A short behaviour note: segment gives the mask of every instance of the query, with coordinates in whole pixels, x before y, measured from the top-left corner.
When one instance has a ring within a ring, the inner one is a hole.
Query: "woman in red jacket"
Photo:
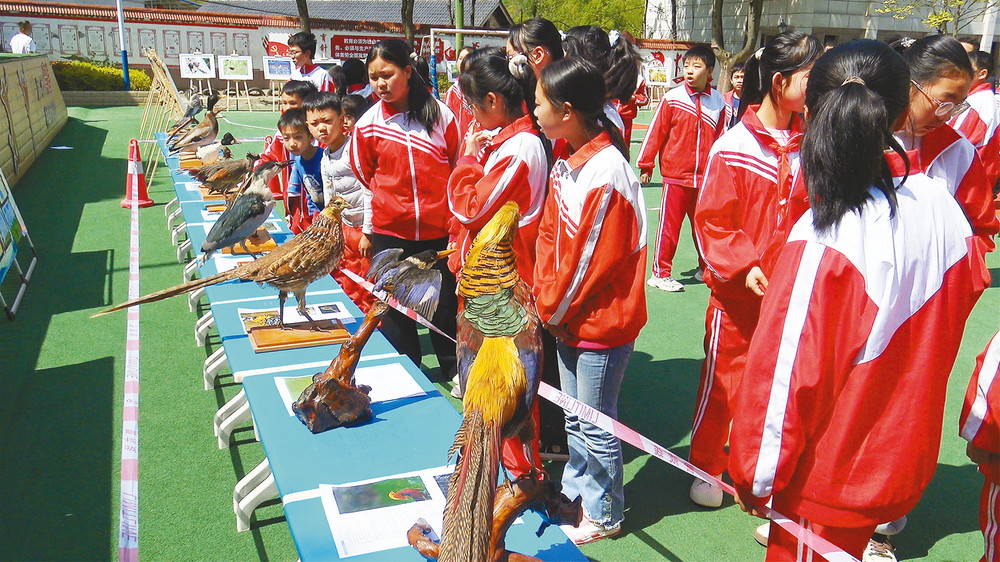
[[[909,72],[903,59],[883,42],[857,41],[837,47],[818,59],[810,75],[805,99],[810,120],[799,152],[811,207],[793,227],[771,277],[735,404],[729,467],[742,506],[753,513],[773,498],[773,508],[859,559],[876,525],[902,516],[916,504],[936,469],[948,377],[959,348],[967,317],[989,281],[982,245],[953,196],[940,184],[918,174],[903,181],[892,176],[883,151],[903,152],[891,130],[908,106]],[[791,560],[814,556],[809,547],[772,522],[766,559]]]
[[[550,188],[539,231],[533,291],[540,320],[559,340],[556,352],[563,391],[612,417],[617,417],[617,399],[627,362],[637,336],[647,319],[643,282],[646,264],[646,231],[644,203],[638,180],[624,156],[626,152],[620,133],[604,113],[605,94],[601,72],[589,62],[573,57],[551,63],[542,72],[536,92],[536,117],[547,138],[566,139],[570,157],[557,160],[550,175]],[[624,515],[623,467],[621,447],[618,439],[569,411],[565,420],[570,454],[562,478],[563,493],[572,498],[581,497],[585,519],[579,528],[562,527],[576,544],[583,544],[619,533]]]
[[[450,217],[445,187],[458,156],[460,137],[454,116],[445,104],[432,97],[414,67],[410,48],[400,39],[388,39],[377,42],[366,56],[369,79],[380,100],[357,121],[350,143],[350,160],[355,175],[372,194],[373,252],[402,247],[405,257],[430,249],[443,251],[448,245]],[[381,323],[381,331],[395,348],[419,365],[421,354],[415,323],[401,314],[391,310]],[[434,265],[443,272],[443,281],[439,306],[431,321],[444,332],[454,336],[456,330],[457,300],[455,293],[455,277],[448,271],[446,262]],[[444,337],[432,332],[431,339],[443,376],[450,380],[456,369],[455,344]]]

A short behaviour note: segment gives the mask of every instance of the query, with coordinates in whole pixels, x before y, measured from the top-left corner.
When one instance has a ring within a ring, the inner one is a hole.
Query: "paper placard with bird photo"
[[[252,57],[248,56],[230,56],[220,55],[218,59],[219,80],[242,81],[253,80],[253,72]]]
[[[216,74],[215,69],[215,57],[211,54],[179,54],[179,65],[181,77],[185,79],[203,80],[215,78]]]
[[[278,326],[279,320],[279,312],[277,308],[271,309],[254,310],[239,308],[238,314],[246,334],[253,328]],[[345,323],[353,323],[357,320],[342,303],[335,302],[327,304],[306,306],[306,310],[311,318],[316,321],[325,320],[339,320]],[[285,317],[286,324],[290,325],[307,323],[305,316],[299,314],[297,310],[289,310]]]

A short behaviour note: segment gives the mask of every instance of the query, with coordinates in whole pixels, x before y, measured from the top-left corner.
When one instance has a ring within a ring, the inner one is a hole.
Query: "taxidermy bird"
[[[464,418],[448,456],[460,449],[461,455],[450,481],[442,536],[440,561],[492,561],[491,540],[498,475],[501,464],[502,438],[521,437],[527,458],[533,467],[537,466],[529,445],[534,437],[534,425],[530,414],[537,395],[542,353],[540,322],[535,311],[530,289],[517,273],[513,244],[520,216],[516,202],[507,202],[475,238],[460,273],[458,289],[460,304],[457,336],[458,370],[464,391]]]
[[[195,152],[198,148],[211,144],[217,137],[219,130],[217,115],[221,113],[221,109],[215,110],[220,97],[214,94],[209,97],[207,106],[208,110],[203,121],[190,129],[187,133],[174,139],[173,143],[168,145],[171,150],[171,155],[181,152]]]
[[[259,158],[257,154],[248,153],[246,158],[238,160],[225,160],[189,170],[190,174],[208,188],[210,193],[225,193],[237,185],[252,171],[256,172],[253,167]],[[279,163],[285,166],[292,161]]]
[[[373,257],[366,277],[374,286],[374,290],[384,290],[399,302],[412,309],[426,319],[432,318],[439,302],[442,278],[440,270],[432,269],[437,261],[452,254],[456,249],[448,249],[440,251],[427,250],[402,259],[403,249],[391,248],[380,252]]]
[[[207,145],[197,148],[196,155],[203,165],[212,164],[219,161],[219,157],[220,149],[226,146],[230,146],[239,143],[231,133],[227,132],[222,139],[218,139]]]
[[[241,264],[234,269],[204,278],[195,280],[118,305],[95,314],[92,318],[133,306],[161,300],[234,279],[271,285],[279,290],[279,326],[284,330],[283,315],[284,304],[290,292],[297,298],[297,311],[313,324],[314,329],[318,329],[315,322],[307,315],[305,295],[309,284],[328,275],[339,263],[343,254],[343,240],[341,220],[341,211],[348,205],[342,197],[335,197],[324,209],[307,229],[273,251],[256,260]]]
[[[283,168],[289,165],[292,161],[267,162],[259,166],[243,191],[224,211],[208,233],[202,248],[203,254],[200,259],[200,263],[204,263],[218,250],[240,244],[246,253],[251,253],[246,245],[246,238],[254,234],[265,221],[275,206],[275,200],[268,186],[271,179]]]
[[[171,133],[167,140],[168,145],[174,137],[186,126],[196,123],[196,117],[202,110],[202,105],[200,97],[193,88],[188,90],[188,104],[185,112],[181,118],[173,124],[169,131]]]
[[[314,433],[319,433],[338,426],[365,420],[372,416],[368,394],[372,389],[366,385],[356,385],[354,377],[363,348],[390,307],[383,301],[376,301],[370,308],[357,332],[349,339],[342,344],[339,354],[331,363],[325,372],[314,375],[312,382],[292,405],[293,413]]]
[[[324,205],[324,194],[322,186],[312,175],[304,174],[303,177],[303,186],[306,191],[313,202],[317,207],[322,208]]]

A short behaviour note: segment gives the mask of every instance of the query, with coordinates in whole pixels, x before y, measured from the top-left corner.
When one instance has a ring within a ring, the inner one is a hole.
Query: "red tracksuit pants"
[[[995,478],[987,477],[984,483],[980,500],[979,522],[984,538],[984,554],[979,562],[1000,562],[1000,496],[1000,485]]]
[[[660,208],[660,214],[653,267],[653,275],[662,278],[671,276],[672,268],[672,261],[676,253],[681,228],[686,215],[692,228],[692,237],[695,237],[693,217],[697,200],[697,189],[664,183]],[[696,242],[696,250],[698,251],[699,269],[704,270],[705,266]]]
[[[360,308],[362,312],[367,313],[371,305],[376,301],[375,297],[345,275],[340,269],[346,269],[362,277],[366,275],[370,266],[370,260],[362,257],[359,252],[359,244],[363,235],[361,229],[343,224],[342,227],[344,239],[344,252],[338,269],[333,270],[332,275],[348,297]]]
[[[726,306],[732,314],[710,302],[706,316],[706,333],[704,343],[706,355],[701,374],[701,380],[693,425],[689,458],[690,462],[712,475],[722,474],[728,467],[728,453],[724,450],[729,438],[730,427],[733,416],[732,403],[740,383],[751,339],[756,326],[760,308],[760,299],[737,302]]]
[[[774,508],[794,521],[860,560],[876,525],[859,528],[832,527],[814,523],[782,509],[783,504],[779,495],[774,500]],[[765,559],[768,562],[824,562],[824,558],[775,523],[771,521],[769,532],[767,549]]]

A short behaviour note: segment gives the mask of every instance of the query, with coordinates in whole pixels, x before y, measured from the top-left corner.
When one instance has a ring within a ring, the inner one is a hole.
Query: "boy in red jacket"
[[[968,441],[967,454],[985,476],[985,480],[981,495],[979,520],[985,541],[985,552],[980,562],[995,562],[1000,560],[1000,487],[1000,333],[994,336],[984,352],[978,356],[976,367],[968,388],[959,423],[960,435]]]
[[[291,80],[283,85],[280,101],[280,109],[282,114],[290,109],[301,108],[304,100],[310,94],[315,93],[316,89],[311,83],[297,80]],[[285,146],[279,129],[275,134],[272,141],[267,145],[255,164],[255,168],[265,162],[278,161],[286,161],[291,158]],[[288,184],[288,169],[284,168],[280,174],[275,176],[269,184],[269,188],[276,199],[284,199],[284,189]],[[285,208],[288,209],[288,202],[285,200]]]
[[[982,51],[969,54],[974,72],[972,87],[966,101],[969,108],[948,123],[969,140],[976,148],[985,169],[988,186],[993,187],[1000,177],[1000,107],[996,102],[993,90],[988,78],[993,65],[993,58],[989,53]]]
[[[683,84],[670,90],[660,102],[641,147],[637,163],[641,173],[640,180],[644,185],[650,182],[658,155],[663,184],[660,217],[652,277],[646,282],[649,286],[671,292],[681,292],[685,288],[671,276],[673,258],[676,252],[680,229],[686,214],[693,228],[693,216],[697,199],[697,186],[706,168],[710,149],[725,129],[728,111],[723,95],[709,85],[715,62],[715,55],[708,46],[698,45],[688,50],[683,59],[685,80]],[[705,269],[699,251],[699,270]]]

